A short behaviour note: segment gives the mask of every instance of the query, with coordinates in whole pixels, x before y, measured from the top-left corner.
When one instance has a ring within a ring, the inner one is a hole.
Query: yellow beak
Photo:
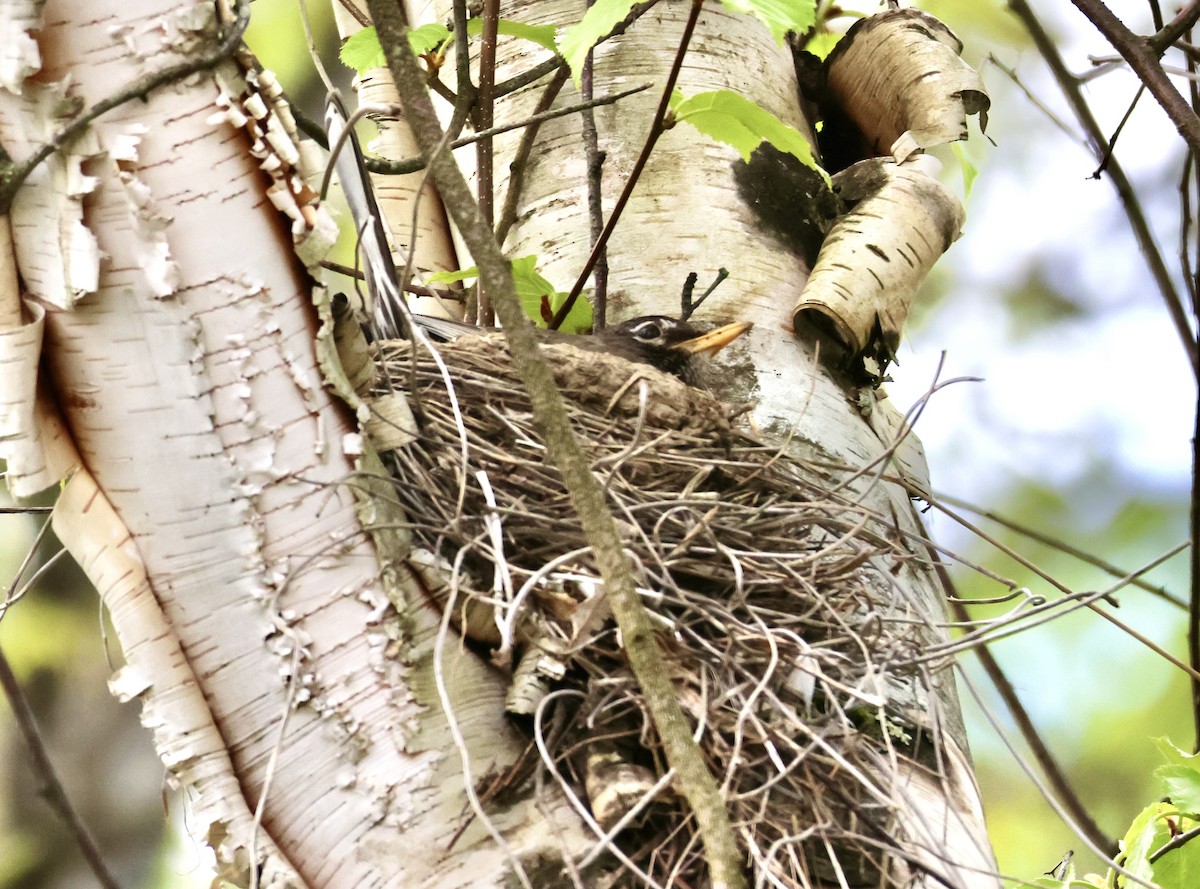
[[[685,352],[691,355],[714,355],[747,331],[752,328],[753,324],[749,322],[734,322],[687,340],[674,344],[671,348]]]

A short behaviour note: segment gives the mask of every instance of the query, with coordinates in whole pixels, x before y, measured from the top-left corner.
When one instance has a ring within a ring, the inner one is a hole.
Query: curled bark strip
[[[826,62],[828,98],[856,125],[873,155],[891,154],[900,163],[917,150],[967,138],[966,116],[979,113],[981,129],[985,129],[990,100],[978,72],[958,57],[963,47],[957,36],[933,16],[916,9],[900,9],[863,19],[850,29]]]
[[[803,321],[833,336],[852,357],[862,356],[876,360],[882,368],[894,356],[912,298],[939,257],[958,238],[966,216],[960,200],[926,171],[927,164],[897,164],[887,157],[861,161],[834,177],[834,189],[851,208],[835,222],[822,246],[809,279],[794,310],[793,320],[798,332],[804,329]]]

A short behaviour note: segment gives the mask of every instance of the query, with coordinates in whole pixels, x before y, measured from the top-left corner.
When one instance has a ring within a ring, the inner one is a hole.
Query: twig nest
[[[582,410],[615,417],[636,418],[644,410],[642,421],[647,427],[702,435],[707,433],[728,434],[729,428],[726,410],[710,393],[688,385],[676,377],[647,365],[602,352],[584,350],[565,343],[547,343],[540,347],[553,370],[556,382],[571,405]],[[501,355],[505,371],[511,375],[513,385],[521,386],[510,366],[503,334],[488,334],[475,337],[465,337],[441,348],[457,361],[477,363],[480,367],[495,366]],[[639,381],[646,384],[646,398],[642,396]]]
[[[836,848],[839,868],[856,885],[883,885],[894,867],[875,832],[857,825],[889,823],[881,802],[892,789],[853,781],[933,727],[911,732],[902,701],[929,691],[911,661],[933,643],[932,622],[899,579],[928,554],[896,531],[893,518],[873,512],[837,469],[808,462],[730,429],[728,408],[711,395],[645,366],[567,345],[544,349],[566,398],[572,425],[618,519],[679,700],[703,735],[704,752],[723,784],[742,843],[756,853],[755,873],[776,873],[779,885],[806,885],[809,860],[823,860]],[[582,799],[602,825],[623,825],[615,844],[660,885],[706,885],[689,813],[670,789],[664,758],[628,664],[585,538],[556,468],[547,464],[529,401],[499,340],[474,336],[439,347],[446,375],[425,349],[384,343],[380,378],[406,393],[419,433],[386,456],[424,564],[445,566],[451,581],[431,595],[458,617],[468,599],[486,611],[491,633],[483,637],[504,664],[516,664],[510,708],[544,730],[542,776]],[[584,881],[587,885],[639,885],[614,858],[598,855]],[[902,620],[885,617],[890,600]]]

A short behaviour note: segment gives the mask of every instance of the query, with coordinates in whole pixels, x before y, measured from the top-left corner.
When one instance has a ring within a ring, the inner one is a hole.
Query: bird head
[[[702,359],[714,355],[753,326],[747,322],[735,322],[707,331],[675,318],[653,315],[629,319],[606,329],[598,335],[608,350],[627,359],[646,363],[676,376],[693,385],[697,383]]]

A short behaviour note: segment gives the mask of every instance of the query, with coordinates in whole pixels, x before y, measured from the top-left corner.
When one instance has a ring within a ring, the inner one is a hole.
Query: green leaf
[[[957,157],[962,171],[964,188],[964,204],[969,198],[975,181],[978,175],[978,168],[968,152],[962,142],[953,142],[951,146],[953,153]]]
[[[434,22],[421,25],[408,31],[408,39],[414,53],[418,56],[436,49],[449,39],[451,32],[444,24]]]
[[[510,264],[515,289],[523,309],[536,325],[543,328],[547,327],[546,310],[553,315],[564,303],[568,294],[556,290],[553,284],[538,272],[536,254],[513,259]],[[589,301],[582,297],[577,299],[560,328],[565,333],[583,333],[589,331],[593,324],[593,310]],[[479,274],[477,267],[473,266],[464,270],[436,272],[426,277],[427,283],[451,283],[478,278]]]
[[[372,69],[386,67],[387,62],[378,38],[376,30],[373,26],[360,30],[347,39],[340,50],[340,60],[347,66],[353,69],[360,75]],[[429,23],[408,31],[408,40],[415,54],[420,55],[436,48],[448,38],[450,33],[446,26],[436,23]]]
[[[538,327],[547,327],[544,309],[553,314],[564,304],[568,294],[559,291],[536,270],[537,256],[530,255],[513,260],[511,264],[515,288],[526,313]],[[559,329],[567,333],[582,333],[591,329],[593,322],[593,312],[590,302],[582,298],[578,298]]]
[[[827,184],[831,184],[828,175],[815,160],[810,143],[799,131],[781,121],[767,110],[736,93],[720,90],[696,94],[689,98],[672,95],[671,104],[676,123],[686,122],[711,138],[735,148],[747,163],[753,152],[764,140],[770,142],[775,148],[793,155],[804,164],[820,173]]]
[[[1192,814],[1200,813],[1200,771],[1191,766],[1181,765],[1169,765],[1156,768],[1153,774],[1161,782],[1166,796],[1170,797],[1172,803],[1182,812]]]
[[[1192,889],[1200,884],[1200,842],[1193,840],[1162,854],[1153,864],[1155,882],[1165,889]],[[1185,818],[1177,826],[1178,831],[1185,832],[1195,827],[1197,822]]]
[[[369,70],[386,66],[386,60],[380,44],[374,27],[367,27],[350,36],[342,46],[340,53],[340,59],[346,66],[352,68],[360,75]]]
[[[466,269],[455,271],[441,271],[430,274],[426,278],[426,283],[454,283],[476,278],[480,275],[476,266],[473,266]]]
[[[753,15],[769,29],[777,43],[782,44],[786,33],[790,31],[802,33],[811,28],[815,20],[816,0],[722,0],[722,4],[729,10]]]
[[[1165,839],[1166,832],[1162,816],[1171,814],[1175,811],[1173,806],[1161,803],[1154,803],[1142,810],[1134,819],[1120,844],[1124,857],[1122,863],[1125,868],[1138,879],[1150,882],[1154,879],[1153,867],[1149,861],[1149,856]]]
[[[1190,754],[1176,746],[1167,737],[1159,737],[1153,739],[1161,754],[1168,763],[1174,765],[1183,765],[1195,768],[1200,767],[1200,754]]]
[[[556,27],[552,25],[530,25],[502,18],[498,20],[497,31],[500,35],[510,36],[531,41],[551,51],[556,51],[555,38]],[[468,20],[468,35],[477,36],[481,34],[483,23],[481,18],[476,17]]]
[[[823,31],[812,36],[802,48],[821,59],[825,59],[838,43],[843,35],[837,32]]]
[[[565,30],[557,43],[558,51],[568,63],[576,87],[579,87],[583,64],[589,51],[619,23],[628,15],[634,4],[634,0],[598,0],[586,12],[579,23]]]

